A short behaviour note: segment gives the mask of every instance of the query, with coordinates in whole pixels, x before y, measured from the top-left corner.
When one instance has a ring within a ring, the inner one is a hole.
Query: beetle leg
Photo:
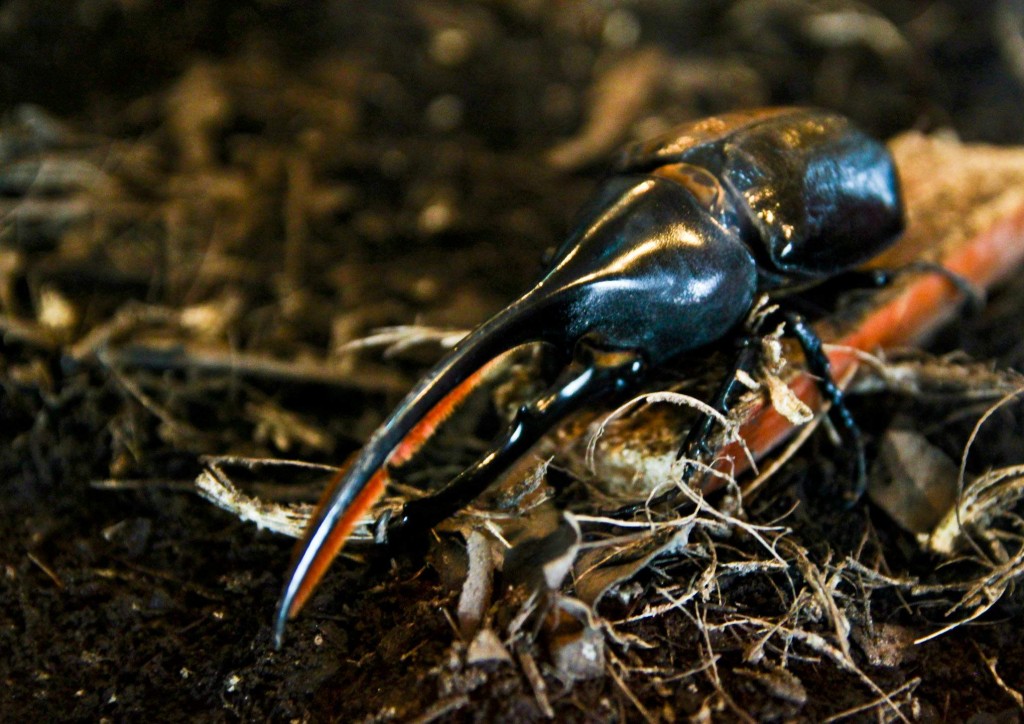
[[[831,365],[820,338],[802,314],[789,310],[781,310],[776,313],[786,324],[786,333],[796,340],[804,353],[808,370],[815,379],[821,396],[830,403],[829,414],[833,422],[854,446],[854,483],[846,496],[851,505],[861,498],[867,487],[867,467],[861,431],[845,403],[845,395],[835,382],[831,372]],[[708,406],[726,416],[737,394],[744,390],[736,376],[739,371],[751,373],[756,367],[760,353],[759,336],[747,336],[739,339],[739,349],[730,368]],[[678,459],[706,463],[714,452],[708,444],[716,419],[709,414],[701,414],[689,431],[679,451]],[[621,517],[634,515],[642,509],[655,509],[672,504],[678,497],[678,490],[672,489],[644,503],[624,506],[614,511],[613,516]],[[691,464],[683,464],[679,484],[687,486],[698,468]]]
[[[636,387],[646,370],[642,355],[636,350],[614,351],[605,350],[592,340],[584,338],[576,346],[573,359],[545,394],[520,408],[510,425],[489,451],[440,490],[427,497],[407,502],[399,513],[379,522],[384,543],[400,543],[435,526],[468,504],[479,495],[560,420],[584,404],[607,400]]]
[[[745,335],[738,341],[739,349],[727,374],[718,388],[714,397],[709,403],[710,407],[723,415],[727,415],[737,392],[747,389],[739,383],[738,373],[742,372],[751,373],[757,365],[760,351],[760,338]],[[710,415],[701,413],[696,424],[691,427],[679,451],[678,458],[684,460],[694,460],[704,463],[714,452],[707,444],[715,424],[715,418]],[[684,465],[682,473],[682,484],[687,484],[696,468],[692,465]]]
[[[711,408],[723,415],[727,415],[737,393],[747,389],[739,383],[737,375],[740,371],[751,373],[757,365],[760,349],[760,338],[756,336],[743,336],[738,341],[738,352],[724,379],[709,404]],[[708,444],[716,420],[713,416],[701,413],[689,431],[679,450],[677,459],[687,461],[707,462],[714,452]],[[646,501],[622,506],[611,513],[612,517],[624,518],[633,516],[642,510],[652,510],[671,505],[678,497],[678,490],[674,488]],[[688,485],[698,466],[691,464],[683,464],[678,485]]]
[[[808,370],[815,379],[821,395],[830,405],[828,415],[854,447],[854,483],[847,494],[850,505],[860,499],[867,487],[867,467],[861,431],[845,403],[845,395],[834,381],[829,360],[823,349],[823,342],[803,315],[791,310],[782,310],[776,313],[787,323],[785,333],[797,341],[804,354]],[[760,349],[756,337],[746,337],[741,342],[741,347],[729,372],[710,403],[711,408],[726,415],[740,386],[737,376],[738,371],[752,372],[757,363]],[[715,421],[710,415],[702,414],[688,434],[680,450],[679,457],[705,462],[712,452],[707,445]],[[681,483],[686,485],[696,470],[693,465],[684,465]],[[657,499],[654,503],[675,499],[677,492],[673,490]]]
[[[985,290],[977,285],[964,276],[955,272],[938,262],[919,260],[908,264],[895,270],[894,274],[905,272],[914,272],[935,274],[941,276],[955,286],[957,290],[964,298],[968,314],[973,316],[981,313],[985,306]]]
[[[827,285],[820,284],[808,289],[776,290],[773,294],[774,299],[783,300],[816,317],[841,307],[846,295],[873,291],[887,287],[906,274],[933,274],[941,277],[954,286],[964,299],[969,314],[979,313],[985,306],[985,292],[964,276],[935,261],[918,260],[892,267],[881,266],[848,270],[829,278]]]
[[[847,502],[851,505],[861,498],[867,487],[867,469],[862,434],[846,404],[844,392],[836,384],[832,375],[830,362],[824,351],[821,339],[802,315],[789,311],[783,311],[782,316],[786,323],[786,332],[794,337],[800,345],[804,354],[808,371],[814,376],[822,397],[830,403],[829,415],[835,425],[844,432],[846,437],[854,446],[854,479],[852,488],[846,494]]]

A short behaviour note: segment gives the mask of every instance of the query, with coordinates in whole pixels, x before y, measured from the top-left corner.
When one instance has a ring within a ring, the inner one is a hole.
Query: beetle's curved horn
[[[377,429],[351,465],[340,473],[324,495],[297,549],[278,608],[275,623],[275,636],[279,643],[285,622],[297,614],[360,519],[383,494],[387,480],[386,466],[399,464],[409,459],[437,427],[478,384],[487,366],[503,354],[518,346],[538,339],[537,329],[551,329],[550,318],[545,326],[536,324],[537,315],[550,309],[545,296],[535,288],[467,336],[412,389],[385,422]]]
[[[469,335],[418,384],[370,439],[349,469],[340,475],[318,509],[296,554],[275,618],[275,638],[279,644],[286,621],[298,612],[361,516],[382,496],[387,480],[386,468],[408,460],[461,399],[477,386],[482,369],[501,354],[530,341],[547,341],[572,360],[548,392],[524,407],[489,452],[441,492],[406,505],[395,528],[428,526],[465,504],[559,420],[585,403],[636,388],[646,368],[720,337],[741,319],[752,303],[756,271],[754,258],[737,234],[694,195],[690,176],[677,180],[648,175],[609,178],[581,214],[580,232],[571,236],[556,255],[548,272],[532,289]],[[714,182],[705,172],[699,180]]]

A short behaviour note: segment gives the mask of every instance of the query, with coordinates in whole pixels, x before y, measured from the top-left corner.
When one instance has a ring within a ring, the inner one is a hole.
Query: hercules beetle
[[[388,539],[432,527],[466,505],[561,418],[585,404],[621,396],[637,389],[650,370],[729,336],[739,327],[760,295],[792,296],[848,271],[883,251],[902,233],[904,220],[899,180],[889,151],[838,114],[815,109],[775,108],[725,114],[683,126],[624,152],[616,168],[579,215],[574,232],[554,255],[544,276],[528,291],[466,337],[404,398],[326,495],[297,550],[275,619],[275,639],[279,646],[287,620],[297,613],[358,520],[382,494],[389,467],[404,462],[473,384],[481,367],[499,355],[526,342],[543,342],[553,349],[564,369],[547,393],[521,408],[508,428],[485,455],[436,494],[406,504],[397,514],[377,521],[378,538]],[[856,433],[813,331],[793,314],[787,325],[804,347],[809,367],[820,378],[823,393],[847,430]],[[708,425],[696,426],[683,451],[701,448]],[[713,405],[727,407],[732,382],[726,379]]]

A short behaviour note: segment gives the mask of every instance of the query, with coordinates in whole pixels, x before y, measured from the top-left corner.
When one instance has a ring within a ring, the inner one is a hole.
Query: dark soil
[[[964,140],[1024,144],[1024,10],[1015,2],[812,2],[794,1],[589,3],[388,1],[373,3],[190,2],[184,3],[12,0],[0,6],[0,269],[0,709],[4,720],[430,720],[536,720],[544,715],[520,665],[467,666],[449,619],[460,583],[418,560],[337,565],[278,652],[271,646],[271,618],[294,543],[235,520],[191,492],[202,454],[238,454],[337,464],[355,450],[429,361],[430,351],[385,362],[367,353],[342,373],[310,374],[340,344],[388,324],[472,325],[492,314],[529,282],[620,143],[690,118],[746,106],[797,103],[837,108],[881,138],[906,129],[954,129]],[[629,632],[660,645],[654,650],[611,648],[636,671],[621,685],[608,675],[570,685],[560,679],[541,647],[535,653],[557,720],[622,720],[679,717],[820,720],[879,698],[861,680],[808,649],[794,650],[787,664],[807,692],[799,703],[751,673],[740,642],[725,633],[707,642],[687,614],[679,611],[635,625]],[[860,666],[886,692],[920,678],[900,710],[911,720],[1013,721],[1022,710],[1005,688],[1024,690],[1020,598],[1012,593],[983,619],[880,665],[855,647]],[[839,556],[866,548],[896,573],[929,574],[913,541],[866,501],[844,513],[816,494],[834,450],[821,434],[779,479],[762,516],[801,500],[795,521],[809,550],[827,541]],[[940,335],[936,348],[1023,369],[1020,283],[996,293],[988,312]],[[863,606],[913,639],[939,628],[944,611],[905,605],[896,594],[881,594]],[[1021,462],[1020,415],[1010,415],[972,461],[974,468]],[[889,398],[853,404],[872,442],[894,415],[938,415]],[[741,597],[752,615],[776,613],[775,582],[751,582]],[[692,670],[709,643],[719,655],[716,677]],[[891,718],[893,710],[876,706],[852,717]],[[947,442],[955,455],[966,431],[956,428]],[[204,304],[206,323],[181,315]]]

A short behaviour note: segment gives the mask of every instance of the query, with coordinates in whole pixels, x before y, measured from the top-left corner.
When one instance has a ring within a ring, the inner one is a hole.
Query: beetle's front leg
[[[865,456],[861,431],[846,405],[844,392],[834,381],[829,360],[824,351],[822,341],[803,315],[791,310],[778,310],[768,316],[785,322],[785,334],[795,339],[803,351],[808,371],[813,377],[821,395],[830,405],[828,414],[836,426],[853,447],[854,465],[852,484],[846,496],[851,504],[860,499],[866,489],[867,479]],[[748,388],[739,381],[741,373],[752,375],[760,362],[762,336],[755,329],[738,340],[736,353],[726,375],[708,404],[714,410],[724,416],[728,414],[739,396]],[[717,419],[710,414],[701,414],[690,429],[678,453],[678,459],[682,461],[679,484],[688,485],[700,468],[693,463],[709,464],[715,451],[709,443]],[[678,490],[673,489],[645,503],[642,507],[655,508],[673,504],[678,498]],[[631,505],[618,510],[619,514],[634,515],[642,506]]]
[[[738,342],[738,351],[728,372],[709,404],[712,409],[724,416],[728,413],[737,396],[747,389],[739,380],[740,373],[752,373],[758,364],[761,338],[752,336],[743,336]],[[702,413],[695,424],[691,427],[679,451],[678,458],[684,462],[682,473],[682,483],[687,485],[697,468],[686,461],[707,462],[714,452],[708,444],[716,421],[712,415]]]
[[[803,316],[795,312],[786,311],[781,313],[786,323],[786,333],[793,336],[800,345],[804,355],[808,371],[813,375],[822,397],[830,403],[828,415],[854,447],[854,475],[853,484],[845,496],[849,505],[856,503],[863,495],[867,488],[867,467],[862,433],[845,403],[845,393],[834,381],[828,356],[824,352],[822,340]]]
[[[821,396],[829,403],[828,416],[853,447],[854,467],[852,484],[846,496],[851,505],[861,498],[867,487],[867,469],[862,434],[846,404],[844,392],[834,381],[828,356],[824,352],[822,340],[803,315],[792,310],[782,309],[769,316],[779,316],[785,323],[785,334],[795,339],[803,352],[808,372],[813,376]],[[738,379],[738,372],[752,373],[758,363],[761,337],[750,336],[742,339],[740,348],[728,375],[723,381],[711,403],[712,408],[723,415],[727,414],[739,391],[743,389]],[[714,424],[714,418],[703,414],[689,432],[680,451],[680,458],[706,462],[712,451],[708,447],[707,442]],[[681,483],[687,484],[696,469],[693,465],[684,465]]]
[[[809,289],[777,290],[772,296],[814,316],[841,308],[845,303],[856,300],[858,293],[871,293],[890,286],[905,276],[919,274],[939,276],[949,282],[961,296],[969,314],[979,313],[985,306],[985,292],[967,278],[951,270],[939,262],[920,260],[896,266],[883,266],[852,269],[830,277],[827,284],[819,284]]]
[[[727,372],[708,404],[713,410],[723,416],[727,416],[736,399],[748,388],[740,382],[740,373],[752,374],[759,363],[762,337],[752,333],[740,337],[737,342],[737,351]],[[716,451],[709,443],[717,418],[702,412],[689,430],[676,456],[682,463],[678,485],[689,485],[699,467],[696,463],[708,464]],[[673,488],[649,500],[620,507],[612,515],[619,518],[630,517],[644,509],[651,510],[671,506],[679,497],[679,489]]]

